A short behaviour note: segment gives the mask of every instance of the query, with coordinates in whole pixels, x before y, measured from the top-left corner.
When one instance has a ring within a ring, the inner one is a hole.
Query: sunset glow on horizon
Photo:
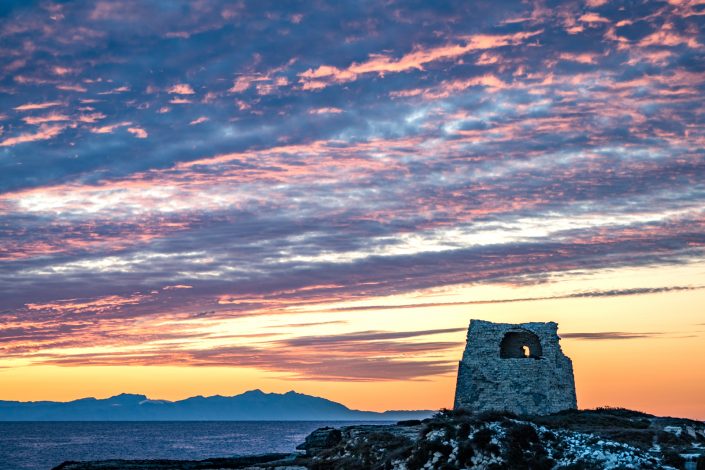
[[[609,0],[473,2],[232,2],[132,1],[61,2],[6,1],[0,11],[0,400],[67,400],[132,393],[173,400],[198,395],[233,395],[258,388],[268,392],[296,391],[335,400],[357,410],[434,409],[452,406],[456,375],[470,318],[502,322],[558,321],[563,351],[573,360],[579,407],[619,406],[657,414],[705,419],[705,2],[697,0],[626,2]]]

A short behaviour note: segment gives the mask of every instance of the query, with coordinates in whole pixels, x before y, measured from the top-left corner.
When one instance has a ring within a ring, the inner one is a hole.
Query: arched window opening
[[[505,334],[500,345],[500,357],[504,359],[515,358],[528,358],[539,359],[542,355],[542,350],[540,341],[537,335],[529,331],[523,330],[519,331],[512,331]]]

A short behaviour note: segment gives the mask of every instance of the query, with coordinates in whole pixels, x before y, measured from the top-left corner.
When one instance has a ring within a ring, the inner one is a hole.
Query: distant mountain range
[[[408,419],[422,419],[433,415],[432,410],[370,412],[350,409],[343,405],[323,398],[302,394],[292,391],[283,394],[265,393],[260,390],[252,390],[239,395],[229,397],[216,395],[208,397],[198,396],[176,401],[152,400],[143,395],[131,394],[122,394],[105,399],[85,398],[67,402],[40,401],[34,402],[0,401],[0,421],[170,421],[187,420],[326,421],[338,420],[343,421],[368,420],[393,421]]]

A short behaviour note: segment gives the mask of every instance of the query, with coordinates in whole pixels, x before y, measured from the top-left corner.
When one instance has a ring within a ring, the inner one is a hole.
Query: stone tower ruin
[[[510,411],[518,414],[543,415],[577,407],[572,362],[561,350],[556,322],[535,322],[518,324],[496,323],[472,319],[468,330],[466,347],[459,365],[454,408],[478,412],[491,410]]]

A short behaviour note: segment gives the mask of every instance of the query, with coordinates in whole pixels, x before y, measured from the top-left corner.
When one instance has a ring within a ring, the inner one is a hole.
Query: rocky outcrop
[[[330,447],[310,449],[297,462],[307,468],[322,470],[365,469],[573,469],[605,469],[632,468],[636,469],[705,468],[705,424],[696,421],[661,418],[621,409],[603,409],[588,411],[574,410],[543,417],[519,417],[504,413],[471,414],[449,411],[418,424],[402,426],[354,426],[341,428],[340,441]]]
[[[197,461],[171,460],[109,460],[90,462],[65,462],[51,470],[203,470],[277,468],[281,470],[289,469],[304,468],[293,464],[297,454],[263,454],[257,455],[227,458],[216,458]]]
[[[340,430],[332,427],[324,427],[312,432],[309,436],[308,435],[303,443],[297,446],[297,450],[304,450],[310,454],[314,454],[322,450],[333,447],[339,443],[342,438],[342,434]]]
[[[511,414],[498,412],[471,414],[464,411],[444,411],[429,419],[399,422],[395,425],[357,425],[338,428],[321,428],[310,434],[299,448],[304,453],[287,455],[278,454],[228,459],[213,459],[195,462],[183,461],[111,461],[88,463],[65,463],[56,470],[107,470],[222,469],[333,470],[394,469],[398,470],[441,469],[447,470],[472,469],[592,470],[597,469],[682,469],[705,470],[705,423],[684,419],[662,418],[623,409],[570,410],[548,416],[520,417]]]
[[[577,408],[572,362],[561,350],[557,333],[557,324],[553,322],[535,322],[518,324],[496,323],[472,319],[469,326],[466,349],[459,364],[454,408],[476,412],[495,411],[508,411],[519,414],[544,415]]]

